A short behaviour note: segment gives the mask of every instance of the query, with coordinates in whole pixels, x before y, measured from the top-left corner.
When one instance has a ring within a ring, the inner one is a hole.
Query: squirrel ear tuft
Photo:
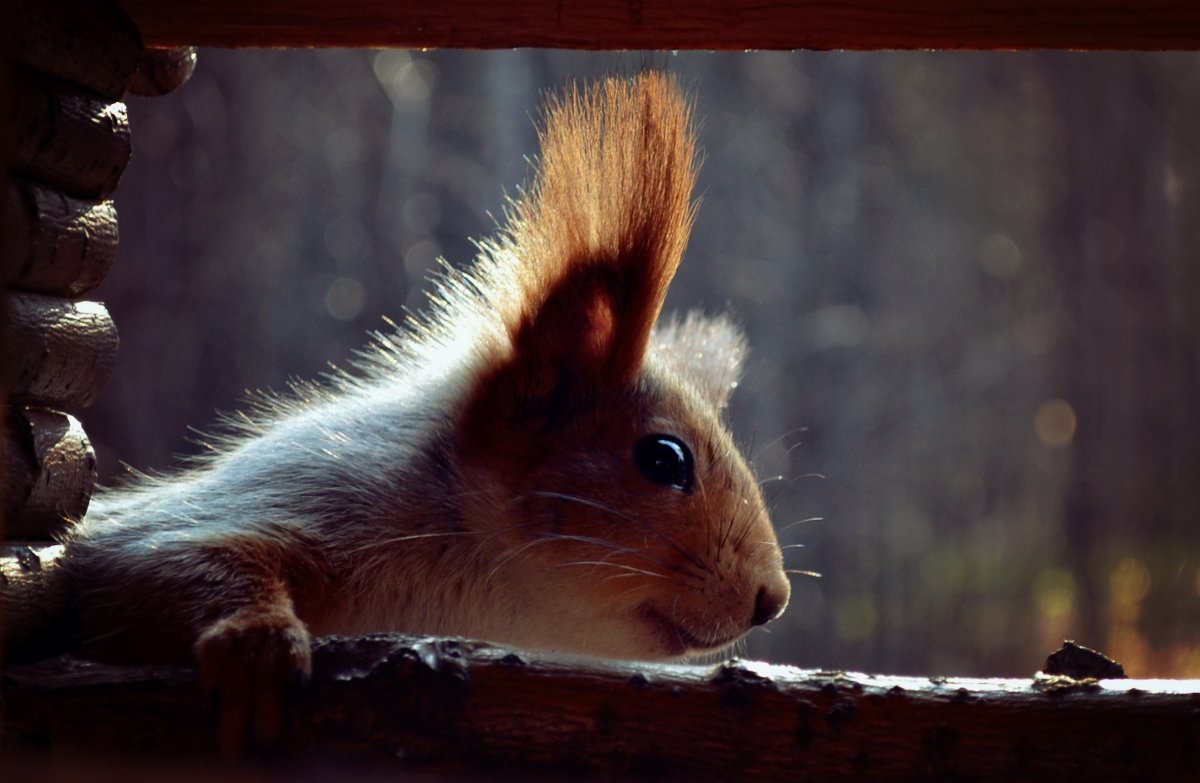
[[[551,392],[562,395],[578,383],[580,388],[616,388],[634,381],[640,371],[669,285],[684,253],[696,210],[692,198],[696,175],[696,152],[689,107],[671,76],[649,71],[631,79],[610,78],[584,91],[574,88],[548,105],[540,138],[540,165],[531,187],[512,210],[508,228],[493,248],[495,261],[515,264],[520,303],[501,308],[514,350],[509,362],[510,383],[536,397]]]
[[[627,388],[641,372],[668,287],[684,253],[695,212],[696,153],[689,106],[671,77],[650,71],[631,79],[610,78],[584,91],[571,87],[562,98],[549,102],[540,136],[541,156],[534,182],[510,210],[507,228],[492,242],[483,244],[484,257],[475,283],[506,331],[511,349],[481,377],[463,423],[467,442],[487,454],[535,449],[542,431],[594,404],[596,395]]]
[[[650,350],[654,358],[696,389],[717,410],[724,408],[739,381],[747,348],[747,342],[741,329],[726,315],[709,318],[697,311],[690,311],[684,319],[673,318],[656,329]]]

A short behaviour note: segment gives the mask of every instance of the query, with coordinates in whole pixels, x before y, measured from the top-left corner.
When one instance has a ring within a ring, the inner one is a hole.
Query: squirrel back
[[[425,312],[375,340],[353,372],[258,401],[252,410],[225,423],[230,434],[212,440],[212,453],[179,472],[104,492],[64,539],[57,578],[68,596],[57,619],[77,652],[120,661],[195,660],[205,682],[236,706],[241,690],[280,688],[308,667],[309,634],[402,631],[462,635],[544,650],[666,660],[723,649],[782,612],[790,593],[779,548],[757,482],[720,419],[741,371],[745,340],[728,319],[689,315],[656,328],[666,291],[683,255],[695,213],[696,152],[689,106],[670,77],[648,73],[569,91],[546,110],[537,174],[509,210],[506,225],[466,271],[445,270]],[[21,631],[9,649],[33,648],[31,630]],[[245,715],[222,729],[233,737],[246,730]]]

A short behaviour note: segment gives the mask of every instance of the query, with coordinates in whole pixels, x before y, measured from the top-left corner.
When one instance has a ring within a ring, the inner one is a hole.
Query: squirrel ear
[[[686,382],[690,383],[717,410],[724,408],[739,381],[747,348],[746,340],[740,328],[726,315],[709,318],[697,311],[690,311],[682,321],[677,317],[660,326],[654,334],[651,347],[652,356]]]
[[[532,312],[513,337],[513,353],[502,375],[509,387],[509,394],[519,402],[538,403],[563,396],[579,388],[622,382],[629,369],[618,366],[632,364],[634,373],[641,366],[650,326],[646,327],[646,338],[639,337],[638,328],[629,325],[627,297],[613,271],[602,266],[584,267],[562,280],[536,311]]]
[[[510,211],[508,228],[495,243],[486,246],[495,265],[512,269],[511,283],[493,296],[512,341],[513,352],[498,375],[519,404],[532,405],[580,388],[616,388],[632,382],[640,372],[663,300],[686,247],[695,212],[692,196],[696,175],[696,154],[689,107],[671,77],[650,71],[631,79],[610,78],[587,90],[572,88],[560,99],[549,102],[540,136],[541,158],[533,184]]]

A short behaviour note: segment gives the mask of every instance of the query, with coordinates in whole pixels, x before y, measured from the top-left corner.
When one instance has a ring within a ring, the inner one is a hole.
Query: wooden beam
[[[827,0],[818,3],[795,0],[509,0],[256,0],[122,0],[149,46],[198,45],[228,47],[304,47],[308,46],[470,48],[553,47],[580,49],[859,49],[1200,49],[1200,4],[1193,0],[994,0],[977,4],[958,0]]]
[[[849,674],[734,661],[708,666],[665,665],[533,655],[481,643],[377,634],[354,639],[328,638],[316,643],[313,679],[296,706],[295,725],[283,740],[283,759],[321,758],[505,770],[515,780],[540,766],[574,774],[709,780],[926,780],[1118,781],[1194,779],[1200,742],[1200,681],[1088,680],[1041,676],[1024,680],[965,680]],[[180,668],[122,668],[58,658],[5,673],[3,742],[9,751],[36,752],[52,758],[121,754],[122,759],[211,759],[215,742],[211,716],[203,711],[192,671]]]

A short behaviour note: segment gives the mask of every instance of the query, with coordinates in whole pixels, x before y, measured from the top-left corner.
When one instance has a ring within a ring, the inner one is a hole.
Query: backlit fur
[[[683,254],[694,213],[695,150],[689,108],[668,76],[646,74],[569,92],[546,110],[537,175],[468,272],[445,270],[426,312],[375,340],[352,373],[263,400],[227,423],[231,434],[212,440],[212,454],[168,477],[141,477],[129,487],[103,493],[65,539],[64,570],[72,597],[59,618],[81,653],[124,661],[197,659],[206,682],[234,700],[254,679],[239,661],[239,649],[271,663],[270,688],[307,669],[309,635],[393,630],[459,635],[563,652],[661,659],[724,648],[745,634],[766,596],[771,617],[781,611],[789,593],[779,550],[756,482],[718,416],[738,378],[745,341],[728,320],[690,316],[653,334],[664,296]],[[688,491],[654,483],[639,471],[631,455],[639,438],[665,432],[689,444],[695,458],[695,485]],[[236,735],[246,727],[235,722],[222,729]]]

